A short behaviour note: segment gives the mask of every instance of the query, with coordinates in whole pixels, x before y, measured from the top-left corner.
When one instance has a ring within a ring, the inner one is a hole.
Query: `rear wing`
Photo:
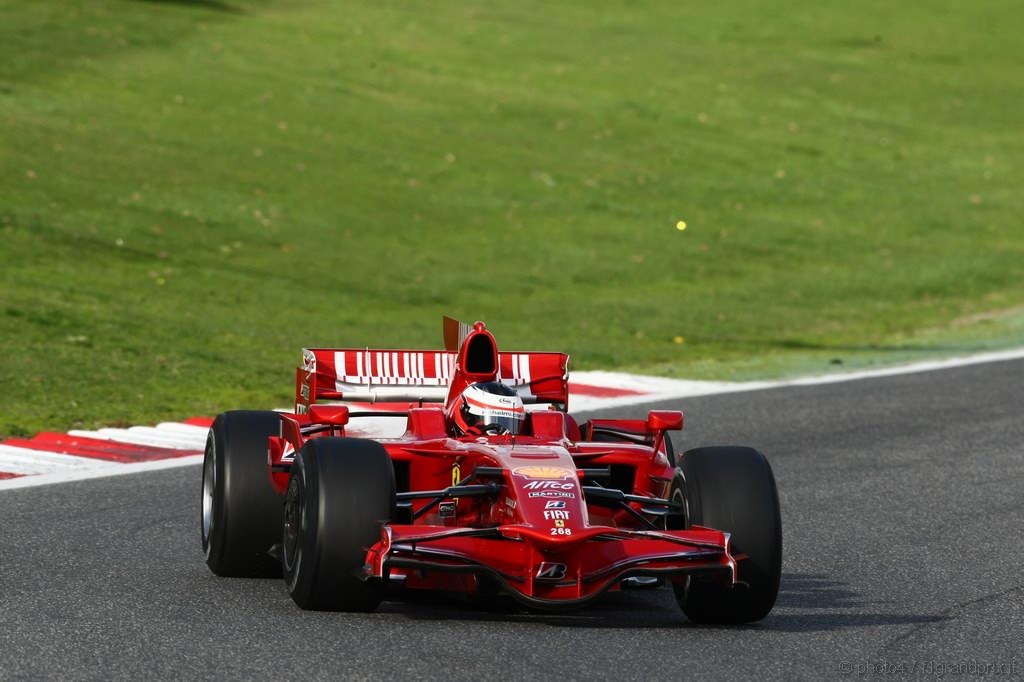
[[[297,371],[296,413],[305,414],[310,404],[322,400],[370,402],[445,402],[450,381],[455,371],[456,352],[443,351],[351,349],[315,349],[303,349],[303,364]],[[565,410],[568,400],[568,354],[547,352],[528,352],[524,353],[498,353],[499,381],[516,389],[525,403],[553,403]]]

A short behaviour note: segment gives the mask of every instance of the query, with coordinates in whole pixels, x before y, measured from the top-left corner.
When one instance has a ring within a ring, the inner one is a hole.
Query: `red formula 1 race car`
[[[372,611],[384,599],[397,599],[415,589],[468,594],[505,593],[533,608],[558,609],[580,606],[624,585],[671,582],[682,610],[694,622],[741,623],[764,619],[775,603],[781,571],[781,525],[776,484],[766,458],[747,447],[703,447],[676,456],[666,432],[683,428],[683,412],[654,410],[644,419],[592,419],[580,425],[568,413],[567,354],[499,352],[494,338],[481,322],[470,326],[445,318],[446,351],[383,351],[364,349],[306,349],[297,376],[295,413],[232,411],[217,416],[207,439],[202,488],[202,543],[208,566],[219,576],[283,575],[292,599],[305,610]],[[383,419],[400,426],[391,437],[364,435]],[[342,403],[375,403],[372,410]],[[404,409],[383,412],[396,403]]]

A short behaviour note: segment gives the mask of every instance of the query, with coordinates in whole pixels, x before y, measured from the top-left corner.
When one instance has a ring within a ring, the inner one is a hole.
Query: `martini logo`
[[[547,466],[525,466],[513,470],[513,474],[529,479],[563,480],[574,476],[574,472],[564,468]]]

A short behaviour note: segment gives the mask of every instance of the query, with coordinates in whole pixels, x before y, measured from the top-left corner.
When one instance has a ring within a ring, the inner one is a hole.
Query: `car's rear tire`
[[[267,553],[279,541],[283,499],[272,487],[267,456],[269,437],[279,433],[280,418],[275,412],[252,411],[231,411],[217,416],[208,434],[203,469],[201,523],[202,545],[207,564],[215,575],[229,577],[275,577],[281,575],[280,562]]]
[[[737,563],[737,579],[742,583],[730,588],[707,578],[692,577],[683,584],[674,584],[676,596],[683,611],[692,622],[703,623],[738,624],[761,620],[772,610],[777,597],[781,575],[782,531],[778,495],[772,470],[765,456],[753,448],[728,446],[698,448],[683,453],[670,496],[685,505],[685,527],[704,526],[731,533],[732,554],[741,557]]]
[[[295,603],[303,609],[335,611],[367,612],[375,609],[382,599],[382,586],[379,580],[366,578],[362,572],[368,548],[380,540],[381,524],[395,517],[396,493],[393,465],[384,447],[373,441],[351,438],[322,437],[309,440],[298,454],[292,467],[285,503],[282,559],[287,587]]]

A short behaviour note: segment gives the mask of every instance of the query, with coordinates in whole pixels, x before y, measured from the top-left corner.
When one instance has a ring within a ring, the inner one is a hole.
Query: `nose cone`
[[[571,539],[576,531],[583,529],[588,521],[581,487],[575,469],[546,465],[519,466],[511,470],[512,484],[515,488],[523,523],[554,541]]]

